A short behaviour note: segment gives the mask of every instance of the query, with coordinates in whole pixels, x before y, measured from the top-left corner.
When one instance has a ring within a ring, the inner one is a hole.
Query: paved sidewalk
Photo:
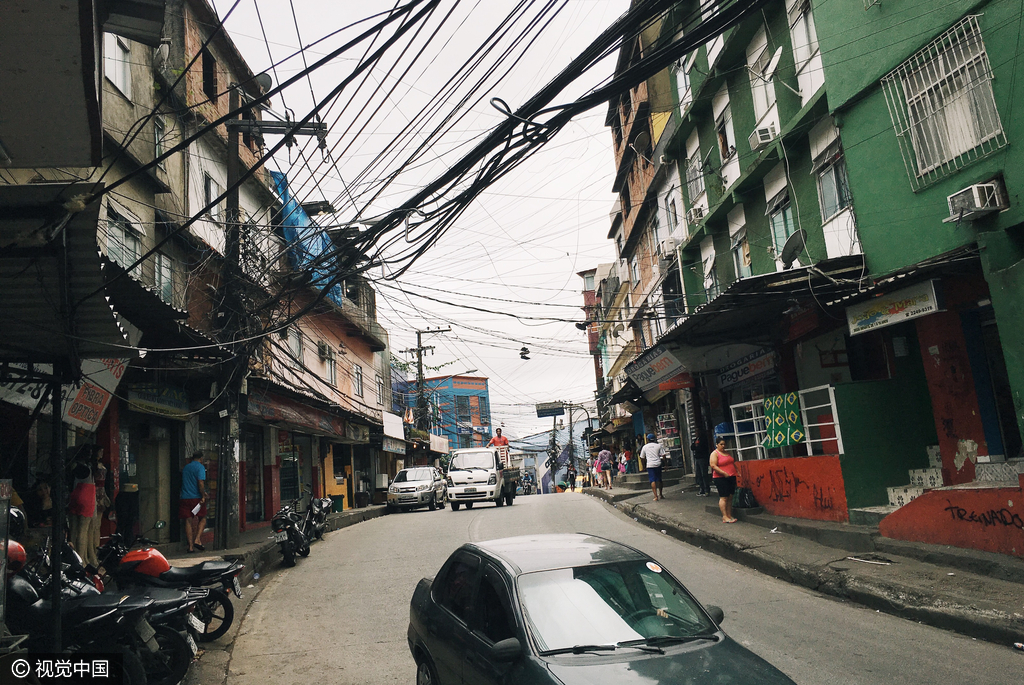
[[[641,523],[683,541],[781,579],[881,611],[1005,645],[1024,640],[1024,560],[978,551],[891,540],[879,537],[876,528],[771,516],[756,510],[734,510],[740,521],[732,524],[722,522],[717,496],[701,497],[675,486],[665,489],[665,498],[654,503],[652,493],[622,488],[585,488],[583,492],[606,501]]]

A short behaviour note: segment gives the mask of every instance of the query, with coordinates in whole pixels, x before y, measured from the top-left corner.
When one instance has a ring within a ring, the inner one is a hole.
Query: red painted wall
[[[741,477],[740,486],[751,488],[758,503],[770,514],[809,519],[846,522],[849,518],[843,478],[839,456],[827,456],[745,461],[737,462]]]
[[[879,526],[880,534],[889,538],[976,549],[1020,557],[1024,557],[1024,478],[1020,488],[1002,488],[935,490],[927,492],[883,519]]]
[[[947,485],[960,484],[973,481],[975,477],[975,465],[968,458],[960,469],[956,468],[955,461],[960,441],[967,439],[974,440],[978,445],[978,454],[987,456],[988,450],[974,383],[959,314],[956,310],[932,314],[917,320],[917,330],[926,377],[932,401],[932,406],[942,459],[943,482]]]

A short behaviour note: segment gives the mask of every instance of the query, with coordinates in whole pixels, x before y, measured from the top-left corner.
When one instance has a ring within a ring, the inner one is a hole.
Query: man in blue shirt
[[[179,518],[185,521],[187,550],[190,554],[196,550],[205,551],[201,538],[205,528],[207,514],[205,484],[206,470],[203,464],[204,454],[201,450],[196,450],[182,472],[182,482],[180,494],[179,513]]]

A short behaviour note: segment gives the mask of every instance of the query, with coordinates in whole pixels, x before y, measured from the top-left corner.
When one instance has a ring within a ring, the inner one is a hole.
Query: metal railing
[[[804,434],[803,442],[809,455],[844,454],[842,437],[836,404],[834,386],[825,385],[797,391]],[[737,456],[740,460],[768,458],[768,450],[763,444],[767,436],[767,420],[764,409],[764,399],[730,405],[732,417]]]

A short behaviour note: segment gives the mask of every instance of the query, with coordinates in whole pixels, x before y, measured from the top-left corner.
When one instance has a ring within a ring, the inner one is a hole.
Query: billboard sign
[[[536,410],[538,418],[561,416],[565,414],[564,404],[561,402],[549,402],[547,403],[540,403],[536,404]]]

